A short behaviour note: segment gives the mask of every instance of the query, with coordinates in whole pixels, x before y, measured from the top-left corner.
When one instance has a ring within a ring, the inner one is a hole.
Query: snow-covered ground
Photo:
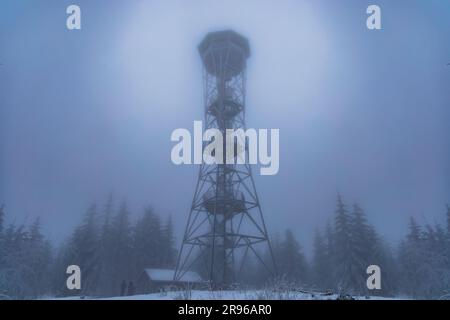
[[[336,300],[339,296],[335,294],[326,295],[322,293],[311,293],[296,291],[283,291],[261,290],[234,290],[218,291],[196,290],[188,290],[184,291],[175,291],[138,295],[119,297],[100,298],[103,300]],[[385,297],[371,296],[366,297],[362,296],[355,296],[354,299],[359,300],[377,300],[394,299]],[[93,297],[65,297],[64,300],[84,299],[88,300],[93,299],[100,299]]]

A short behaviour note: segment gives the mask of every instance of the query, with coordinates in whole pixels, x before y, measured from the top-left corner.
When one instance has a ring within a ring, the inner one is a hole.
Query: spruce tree
[[[445,206],[447,207],[447,211],[446,215],[447,217],[446,216],[447,220],[447,233],[450,239],[450,207],[449,205]]]
[[[99,281],[99,293],[106,296],[116,294],[111,281],[114,275],[114,242],[112,230],[112,222],[111,222],[114,210],[114,204],[113,195],[110,193],[103,208],[102,224],[101,227],[99,249],[100,268]]]
[[[27,263],[27,254],[25,250],[27,243],[28,234],[24,226],[17,227],[11,223],[6,229],[4,233],[4,246],[5,250],[2,263],[1,262],[2,267],[0,270],[0,294],[2,294],[16,299],[31,298],[31,287],[28,279],[31,271]]]
[[[4,257],[6,253],[6,248],[5,248],[3,232],[4,226],[3,228],[4,220],[4,205],[0,206],[0,271],[1,273],[3,262],[4,264]]]
[[[27,245],[24,249],[26,253],[28,270],[27,280],[29,284],[31,296],[38,297],[50,293],[50,273],[52,261],[52,248],[48,240],[47,241],[41,231],[41,225],[40,220],[38,217],[35,222],[30,227],[28,233]]]
[[[163,266],[163,254],[162,235],[160,219],[154,212],[154,211],[151,207],[147,207],[144,211],[142,217],[138,220],[134,229],[133,241],[134,245],[134,254],[137,268],[137,272],[142,272],[144,268],[155,268]]]
[[[1,239],[3,231],[4,225],[4,215],[5,217],[4,209],[4,205],[1,205],[0,208],[0,239]]]
[[[169,216],[161,232],[162,240],[162,267],[173,268],[175,267],[177,250],[175,248],[175,241],[173,225],[171,216]]]
[[[84,216],[83,221],[74,231],[71,238],[69,247],[71,258],[70,257],[71,264],[79,266],[83,273],[83,284],[80,292],[85,295],[94,295],[98,294],[98,289],[99,263],[99,230],[98,226],[96,205],[94,204],[89,208]]]
[[[285,233],[285,237],[283,242],[281,243],[278,254],[278,265],[279,271],[289,282],[296,283],[303,285],[307,282],[308,276],[308,267],[307,263],[300,246],[293,234],[291,230],[287,229]]]
[[[312,272],[311,276],[313,285],[319,288],[319,289],[326,290],[330,288],[332,280],[331,278],[332,268],[331,262],[329,258],[327,244],[320,232],[321,231],[316,230],[313,246]]]
[[[112,258],[114,269],[113,276],[111,279],[111,285],[116,296],[120,293],[120,285],[123,280],[128,281],[134,281],[133,267],[135,264],[132,259],[133,257],[132,232],[130,221],[130,213],[126,203],[124,200],[115,216],[114,216],[111,227],[113,254],[113,260]]]
[[[352,258],[353,251],[350,218],[345,205],[342,200],[342,196],[338,195],[334,229],[334,250],[333,254],[335,279],[336,283],[336,289],[341,293],[352,293],[352,276],[355,272]]]
[[[327,222],[325,230],[324,238],[326,251],[326,255],[327,263],[330,267],[330,271],[323,277],[325,277],[324,281],[326,285],[325,288],[328,289],[332,289],[336,287],[336,281],[335,277],[336,275],[334,270],[335,256],[335,249],[334,232],[332,224],[329,222]]]
[[[422,239],[420,226],[419,226],[412,217],[409,223],[409,231],[405,240],[400,244],[399,251],[399,257],[402,273],[402,285],[406,294],[416,298],[422,296],[421,286],[423,274],[422,270],[422,265],[424,253],[423,239]]]
[[[359,294],[363,294],[368,293],[366,282],[367,277],[366,270],[369,265],[376,264],[374,257],[377,239],[374,229],[368,224],[364,211],[358,204],[354,204],[350,218],[351,232],[351,252],[349,252],[351,257],[352,269],[351,274],[349,274],[351,287],[353,292]]]

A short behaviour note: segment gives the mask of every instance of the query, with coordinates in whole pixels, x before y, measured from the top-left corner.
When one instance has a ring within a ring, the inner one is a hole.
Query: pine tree
[[[421,236],[421,228],[412,217],[409,224],[409,232],[406,238],[406,240],[401,243],[399,249],[399,258],[403,277],[402,278],[402,286],[406,294],[410,295],[413,297],[421,297],[422,295],[421,284],[423,276],[422,267],[424,252],[423,240]]]
[[[354,293],[361,294],[368,293],[366,282],[367,277],[366,270],[369,265],[375,264],[375,256],[374,256],[377,238],[375,231],[368,223],[364,211],[358,204],[354,204],[352,213],[350,217],[351,233],[351,253],[350,251],[351,261],[352,273],[348,275],[350,279],[351,288]]]
[[[421,230],[420,226],[416,223],[415,219],[411,217],[410,219],[409,226],[409,232],[407,236],[407,240],[414,244],[416,244],[420,242],[421,238]]]
[[[159,217],[156,215],[151,207],[147,207],[144,211],[144,213],[138,221],[134,230],[134,252],[137,269],[137,272],[142,272],[143,268],[162,267],[163,262],[162,253],[163,251],[161,225]]]
[[[27,265],[29,268],[29,274],[27,275],[27,279],[31,291],[30,294],[34,297],[38,297],[50,293],[50,269],[52,261],[52,248],[48,240],[47,241],[41,231],[41,225],[40,220],[38,217],[29,229],[26,248],[24,248],[27,259]]]
[[[82,224],[77,227],[73,233],[70,242],[69,249],[71,253],[70,264],[77,265],[79,266],[83,273],[83,285],[80,293],[94,295],[98,293],[99,260],[99,245],[97,213],[96,205],[92,205],[85,214]]]
[[[447,233],[449,236],[450,238],[450,207],[448,204],[447,207],[447,215],[446,213],[447,217]]]
[[[278,263],[279,272],[283,276],[289,281],[293,283],[304,284],[307,282],[308,276],[308,267],[307,263],[300,246],[293,235],[292,231],[288,229],[285,234],[285,240],[280,244],[279,252],[276,254]]]
[[[116,215],[114,216],[111,227],[114,251],[113,256],[113,261],[114,269],[113,276],[111,280],[111,285],[116,295],[120,293],[120,285],[123,280],[129,281],[130,280],[134,280],[133,267],[136,263],[132,261],[133,256],[132,235],[130,220],[130,213],[125,200],[121,205]]]
[[[111,218],[113,214],[114,207],[113,206],[113,195],[109,194],[106,204],[104,205],[103,216],[103,223],[101,229],[101,234],[102,246],[105,246],[108,242],[111,230]]]
[[[175,242],[173,226],[172,220],[171,216],[169,216],[165,225],[161,232],[162,242],[162,267],[172,268],[175,266],[177,250],[175,248]]]
[[[6,250],[4,242],[3,230],[4,218],[4,205],[0,206],[0,272],[1,272],[5,254],[6,254]]]
[[[0,208],[0,239],[1,239],[3,231],[4,225],[4,215],[5,217],[4,209],[4,205],[1,205]]]
[[[5,274],[6,256],[7,251],[4,237],[3,233],[4,227],[4,215],[5,217],[4,209],[4,205],[1,205],[0,208],[0,294],[4,294],[7,292],[2,292],[3,289],[4,291],[4,287],[6,280],[4,279],[7,275]]]
[[[371,263],[379,266],[381,270],[381,275],[382,283],[381,290],[371,291],[370,294],[372,295],[393,296],[398,292],[399,278],[398,262],[394,254],[392,248],[381,238],[377,238],[379,239],[375,242],[375,246],[373,255],[373,259]]]
[[[445,233],[442,227],[438,225],[434,227],[427,225],[422,233],[423,251],[421,258],[422,258],[420,266],[420,273],[423,277],[420,283],[420,291],[423,296],[427,298],[438,298],[446,293],[449,287],[450,283],[448,280],[448,274],[449,270],[447,268],[446,254]]]
[[[27,263],[27,258],[25,250],[28,236],[24,226],[16,227],[12,224],[6,228],[4,235],[4,244],[5,252],[3,256],[2,266],[0,270],[0,294],[19,299],[31,297],[31,289],[27,278],[31,271]]]
[[[114,204],[113,195],[110,193],[104,206],[103,211],[101,230],[100,236],[99,253],[100,266],[99,283],[99,293],[105,296],[112,295],[116,293],[112,285],[111,280],[114,274],[114,241],[112,231],[111,221],[113,213],[114,208]]]
[[[445,228],[438,224],[434,226],[427,225],[424,227],[419,226],[412,217],[409,224],[409,232],[405,240],[403,240],[399,248],[399,259],[402,277],[401,286],[403,292],[415,298],[438,298],[449,293],[450,283],[450,262],[449,241],[448,232]]]
[[[332,289],[336,287],[337,282],[335,278],[334,266],[335,248],[334,231],[331,223],[327,222],[325,230],[324,238],[326,251],[326,257],[328,264],[330,267],[330,271],[326,275],[322,275],[325,277],[324,281],[326,285],[325,289]]]
[[[51,247],[49,243],[42,234],[39,219],[37,219],[30,227],[22,226],[17,227],[13,224],[9,225],[3,234],[2,241],[3,249],[0,258],[0,294],[6,295],[16,299],[31,298],[35,298],[50,293],[50,285],[49,272],[52,259]]]
[[[446,272],[444,281],[448,288],[446,294],[450,294],[450,207],[448,204],[447,206],[447,214],[446,212],[447,218],[447,231],[444,242],[444,247],[445,247],[444,251],[446,268],[445,267]]]
[[[71,242],[72,239],[67,239],[62,243],[56,251],[56,253],[53,264],[51,268],[52,272],[51,281],[51,288],[53,295],[58,296],[56,297],[63,296],[73,295],[74,293],[68,290],[66,285],[67,275],[66,273],[67,267],[73,263],[73,248]]]
[[[352,241],[350,217],[341,196],[338,195],[334,229],[334,250],[333,255],[335,276],[334,277],[336,281],[336,288],[343,293],[352,293],[352,277],[355,273],[352,257],[353,252]]]
[[[332,283],[332,267],[328,252],[327,244],[321,233],[317,230],[315,234],[313,249],[312,272],[311,279],[313,284],[322,290],[326,290],[330,288]]]

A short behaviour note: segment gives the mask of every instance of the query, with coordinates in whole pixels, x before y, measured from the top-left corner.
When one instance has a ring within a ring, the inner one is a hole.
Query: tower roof
[[[232,30],[222,30],[224,31],[209,32],[204,38],[198,47],[199,51],[202,56],[211,46],[215,46],[219,45],[224,47],[227,46],[235,46],[243,51],[246,59],[250,56],[250,48],[248,39],[243,36]]]
[[[232,30],[224,30],[208,33],[199,45],[198,49],[204,64],[208,72],[215,75],[219,75],[221,73],[226,77],[235,75],[242,71],[245,68],[246,60],[250,55],[250,48],[248,39]]]

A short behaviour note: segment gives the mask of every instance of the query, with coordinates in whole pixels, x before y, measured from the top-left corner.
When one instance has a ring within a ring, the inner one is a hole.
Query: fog
[[[47,233],[55,242],[64,239],[92,202],[103,203],[111,191],[118,202],[125,198],[136,216],[149,203],[164,216],[172,215],[180,238],[190,208],[199,168],[195,165],[174,165],[170,159],[172,131],[178,128],[193,130],[193,121],[203,119],[202,68],[197,46],[207,32],[232,28],[250,40],[251,56],[248,62],[246,115],[248,128],[280,128],[280,170],[276,176],[261,176],[252,170],[269,232],[273,234],[291,228],[307,251],[314,232],[333,217],[337,192],[341,193],[348,205],[358,201],[381,234],[394,243],[405,233],[408,217],[415,216],[421,224],[441,221],[450,197],[450,153],[449,149],[450,83],[450,4],[443,1],[238,1],[86,1],[10,1],[3,1],[0,13],[0,193],[0,203],[4,203],[11,222],[30,222],[40,215]],[[382,30],[371,31],[366,28],[366,7],[375,2],[382,8]],[[75,2],[82,8],[82,30],[66,30],[66,7]]]

